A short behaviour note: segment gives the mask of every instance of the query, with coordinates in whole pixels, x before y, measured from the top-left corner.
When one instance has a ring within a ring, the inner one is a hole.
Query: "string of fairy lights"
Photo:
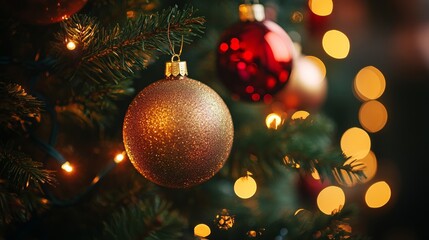
[[[33,75],[29,81],[29,92],[43,102],[43,103],[51,121],[49,136],[47,141],[41,139],[30,127],[30,138],[35,144],[39,148],[46,153],[58,163],[63,171],[71,174],[74,170],[73,164],[69,161],[54,147],[57,140],[58,132],[58,125],[57,114],[53,105],[40,93],[35,90],[35,86],[40,78],[41,74],[49,70],[55,62],[55,60],[49,58],[43,59],[39,59],[39,55],[36,55],[35,60],[31,62],[21,62],[16,59],[12,59],[4,56],[0,58],[0,64],[15,64],[23,66],[30,70],[35,70],[37,73]],[[93,180],[76,195],[68,199],[60,199],[46,186],[42,184],[42,188],[48,199],[43,199],[43,202],[61,206],[73,204],[80,200],[83,196],[91,191],[115,166],[123,161],[126,157],[126,153],[123,151],[116,154],[114,158],[109,162],[94,176]],[[76,50],[76,43],[69,41],[66,44],[66,48],[71,51]]]

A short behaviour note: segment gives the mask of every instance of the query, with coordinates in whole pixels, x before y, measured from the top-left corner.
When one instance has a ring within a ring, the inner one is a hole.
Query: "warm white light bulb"
[[[124,154],[125,153],[120,153],[116,155],[114,159],[115,164],[116,163],[119,163],[123,161],[125,157]]]
[[[73,41],[69,41],[66,46],[68,50],[72,51],[76,49],[76,45]]]
[[[63,164],[62,164],[61,168],[67,172],[72,172],[73,170],[73,168],[69,162],[68,161],[66,162]]]

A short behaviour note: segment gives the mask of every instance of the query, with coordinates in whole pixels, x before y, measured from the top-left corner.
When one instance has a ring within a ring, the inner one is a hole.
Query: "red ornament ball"
[[[7,1],[6,8],[13,16],[17,18],[21,21],[28,24],[43,25],[51,24],[59,22],[68,18],[79,11],[84,7],[88,0],[22,0],[18,1]]]
[[[280,91],[287,83],[291,74],[293,62],[294,50],[293,43],[288,34],[275,22],[268,20],[261,21],[240,21],[230,27],[221,35],[217,50],[217,69],[220,80],[224,85],[232,94],[233,99],[238,99],[251,102],[261,102],[270,103],[274,94]]]

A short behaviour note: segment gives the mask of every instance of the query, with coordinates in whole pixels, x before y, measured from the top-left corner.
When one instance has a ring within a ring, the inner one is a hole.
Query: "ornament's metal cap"
[[[241,21],[263,21],[265,18],[265,10],[263,5],[261,4],[240,4],[239,7],[239,17]]]
[[[171,59],[171,62],[166,62],[165,69],[165,76],[168,77],[172,76],[177,77],[178,75],[183,76],[189,75],[188,74],[186,61],[180,61],[180,59],[179,55],[175,54],[174,54]],[[177,57],[177,60],[174,60],[175,57]]]

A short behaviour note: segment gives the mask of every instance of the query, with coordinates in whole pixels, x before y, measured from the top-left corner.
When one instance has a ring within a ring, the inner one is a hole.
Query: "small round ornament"
[[[276,23],[270,20],[265,19],[263,4],[240,4],[239,9],[240,21],[234,24],[230,27],[221,35],[217,50],[216,62],[218,75],[220,80],[223,84],[232,94],[232,98],[252,102],[263,102],[267,103],[271,102],[273,95],[281,90],[287,84],[292,70],[294,50],[293,43],[288,34]]]
[[[166,78],[162,79],[151,84],[138,93],[129,106],[124,120],[123,131],[123,139],[126,151],[132,164],[147,179],[161,186],[173,188],[188,188],[206,181],[212,177],[222,168],[228,157],[232,146],[234,133],[232,120],[229,110],[221,97],[210,87],[196,80],[187,77],[187,71],[186,62],[176,61],[166,62]]]
[[[233,227],[235,220],[235,216],[231,215],[227,209],[222,209],[222,211],[215,216],[214,222],[220,230],[228,230]]]
[[[6,6],[5,6],[12,15],[17,18],[21,21],[28,24],[43,25],[51,24],[59,22],[68,18],[79,11],[84,7],[88,0],[22,0],[20,1],[7,1]]]
[[[288,85],[276,94],[275,93],[273,104],[279,106],[283,111],[292,112],[299,110],[316,111],[320,108],[326,99],[327,91],[327,81],[325,75],[320,66],[315,62],[319,59],[315,57],[299,54],[294,57],[294,64],[291,76]],[[323,63],[319,60],[322,65]]]

